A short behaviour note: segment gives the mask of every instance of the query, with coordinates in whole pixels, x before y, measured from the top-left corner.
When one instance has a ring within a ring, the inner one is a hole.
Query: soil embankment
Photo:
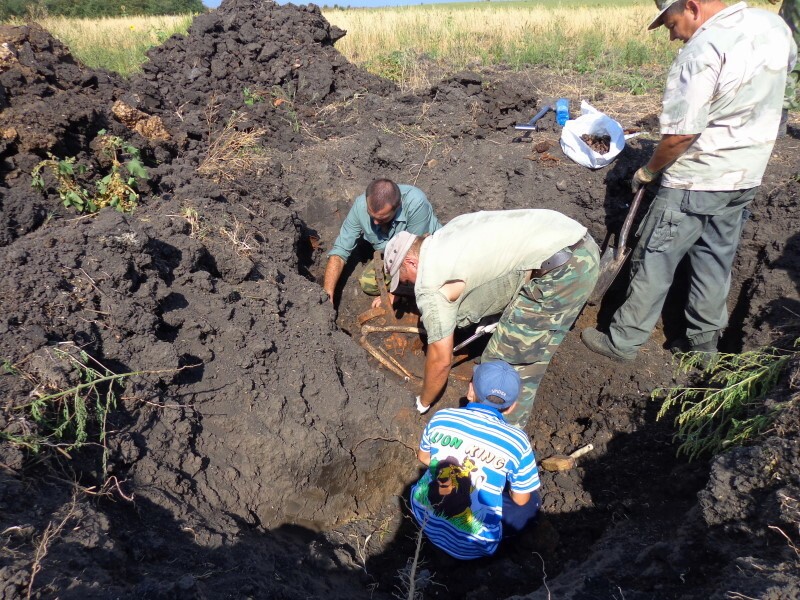
[[[551,114],[532,138],[550,149],[512,143],[511,124],[527,121],[547,99],[536,97],[535,72],[458,72],[413,95],[350,65],[333,47],[343,32],[329,25],[317,9],[241,0],[226,0],[220,9],[197,18],[186,38],[176,37],[153,51],[142,75],[128,81],[78,65],[64,47],[36,26],[0,29],[0,251],[2,319],[0,323],[0,355],[32,377],[1,376],[0,389],[9,406],[24,403],[35,385],[64,390],[80,376],[55,359],[54,348],[78,347],[113,372],[149,371],[126,379],[107,427],[108,474],[101,478],[99,448],[40,464],[6,441],[0,447],[0,598],[25,597],[43,532],[62,523],[32,588],[43,597],[146,598],[278,597],[389,598],[415,548],[402,500],[419,472],[413,455],[424,421],[413,408],[413,388],[376,365],[356,343],[357,315],[369,305],[350,275],[334,311],[317,281],[348,204],[376,176],[414,184],[425,190],[443,221],[468,211],[535,207],[554,208],[586,224],[599,242],[620,225],[627,209],[629,177],[653,149],[652,137],[634,139],[611,167],[590,172],[561,155]],[[676,460],[670,423],[655,421],[650,390],[673,382],[670,357],[662,345],[681,328],[679,284],[663,322],[635,364],[618,365],[589,353],[572,331],[548,370],[528,431],[539,456],[567,452],[590,442],[597,448],[575,471],[544,475],[544,513],[536,529],[489,560],[464,565],[424,547],[424,597],[546,597],[545,580],[557,597],[722,598],[730,591],[753,597],[790,597],[798,592],[796,561],[800,454],[796,421],[781,422],[767,442],[726,454],[709,464]],[[798,140],[780,140],[741,243],[730,296],[732,319],[722,345],[732,352],[774,341],[798,306]],[[97,145],[102,128],[139,148],[149,176],[139,179],[140,206],[130,215],[107,209],[88,219],[60,205],[53,179],[44,195],[31,187],[31,170],[51,153],[89,167],[78,179],[87,188],[110,166]],[[586,308],[578,327],[609,320],[625,281],[618,282],[600,309]],[[9,410],[0,412],[0,429],[18,436],[37,426]],[[222,153],[227,139],[258,133],[258,152]],[[628,127],[651,119],[632,97],[619,113]],[[69,478],[84,488],[112,482],[102,497],[80,493],[73,504]],[[442,406],[457,405],[465,384],[452,380]],[[797,392],[786,384],[776,392],[776,401]]]

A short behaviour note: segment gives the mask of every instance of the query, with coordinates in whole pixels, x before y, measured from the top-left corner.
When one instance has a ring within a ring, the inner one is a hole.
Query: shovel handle
[[[593,444],[587,444],[587,445],[575,451],[569,455],[570,458],[575,459],[580,457],[590,452],[594,449]]]
[[[526,124],[529,126],[535,125],[535,123],[547,113],[553,107],[549,104],[541,108],[540,111]]]
[[[628,234],[641,202],[646,187],[642,185],[636,193],[632,202],[625,220],[621,229],[617,243],[617,251],[624,252],[626,245]]]

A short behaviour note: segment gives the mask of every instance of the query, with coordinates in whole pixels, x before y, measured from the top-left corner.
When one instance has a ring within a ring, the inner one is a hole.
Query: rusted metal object
[[[384,316],[386,312],[383,307],[375,307],[361,313],[357,318],[358,323],[362,326],[369,321],[378,317]]]
[[[412,373],[401,364],[393,357],[389,355],[381,348],[377,348],[368,342],[367,335],[375,333],[397,333],[424,334],[424,329],[415,326],[395,325],[387,325],[383,326],[364,324],[361,329],[362,333],[360,340],[360,344],[374,357],[382,364],[395,373],[408,380],[420,381],[422,378]]]
[[[390,323],[397,323],[397,319],[394,311],[392,305],[389,300],[389,293],[386,287],[384,275],[384,265],[380,249],[376,250],[373,257],[376,283],[380,294],[382,307],[384,307],[387,319]]]
[[[367,325],[362,325],[362,334],[365,334],[381,332],[396,332],[414,334],[426,334],[424,328],[414,326],[400,325],[387,325],[383,326]]]
[[[422,377],[413,373],[392,356],[382,347],[373,345],[366,336],[377,333],[410,334],[425,335],[425,330],[420,327],[402,324],[397,318],[392,306],[389,302],[389,296],[383,276],[383,263],[380,251],[376,251],[373,257],[376,279],[382,302],[381,307],[371,308],[358,315],[357,321],[361,328],[361,337],[358,342],[382,365],[405,380],[418,382],[422,381]],[[394,349],[400,350],[400,356],[404,355],[407,345],[400,344],[395,340],[390,342]],[[451,371],[451,377],[463,381],[470,381],[471,375],[467,376]],[[388,323],[384,325],[374,325],[369,322],[382,316]],[[391,339],[398,336],[390,336]]]
[[[367,341],[366,333],[359,340],[360,345],[366,349],[378,362],[397,375],[407,380],[419,381],[421,379],[410,372],[392,357],[387,355],[371,344]]]

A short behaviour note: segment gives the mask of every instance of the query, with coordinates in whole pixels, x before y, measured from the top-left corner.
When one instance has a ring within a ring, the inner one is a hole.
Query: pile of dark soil
[[[378,175],[425,189],[443,222],[468,211],[535,207],[554,208],[584,223],[600,242],[624,220],[630,198],[628,180],[654,148],[653,137],[637,137],[609,168],[589,172],[558,152],[557,129],[544,118],[530,145],[511,143],[514,123],[526,121],[543,101],[531,93],[541,72],[469,71],[449,76],[418,93],[405,93],[347,63],[332,45],[343,33],[327,23],[316,7],[281,6],[259,0],[226,0],[219,10],[197,18],[189,33],[154,50],[143,74],[129,82],[76,64],[65,48],[36,26],[0,29],[0,266],[5,274],[0,282],[0,356],[19,371],[0,376],[0,431],[20,439],[41,427],[14,409],[35,394],[78,386],[81,373],[65,366],[57,351],[81,351],[116,374],[135,372],[116,388],[119,403],[106,422],[107,472],[98,445],[40,460],[6,440],[0,446],[0,598],[26,597],[30,588],[42,597],[241,598],[387,598],[405,585],[407,560],[414,554],[416,531],[406,514],[405,499],[419,472],[414,452],[425,420],[413,408],[414,387],[376,366],[354,339],[358,314],[369,306],[349,270],[335,310],[318,284],[328,250],[353,199]],[[674,382],[671,359],[662,344],[681,333],[681,286],[677,286],[661,325],[634,364],[617,365],[589,353],[578,340],[579,327],[607,322],[625,289],[622,277],[599,309],[587,307],[548,370],[528,429],[538,456],[566,453],[591,441],[596,449],[573,471],[543,475],[544,512],[536,528],[489,560],[459,564],[425,544],[419,584],[424,597],[498,598],[525,594],[574,598],[723,598],[728,591],[754,597],[790,597],[797,593],[798,443],[795,410],[765,440],[708,462],[676,460],[670,422],[656,421],[649,391]],[[742,240],[731,289],[731,320],[722,348],[733,352],[775,341],[799,308],[797,140],[780,140]],[[50,153],[88,167],[80,182],[89,187],[107,168],[95,149],[102,128],[140,148],[150,175],[139,180],[140,205],[131,215],[108,210],[83,218],[60,205],[53,181],[44,195],[31,188],[31,169]],[[227,128],[237,133],[262,132],[252,162],[209,178],[197,172]],[[457,406],[465,384],[453,380],[440,406]],[[797,393],[787,380],[770,401],[781,402]],[[638,114],[636,96],[625,114]],[[546,141],[550,152],[530,153]]]

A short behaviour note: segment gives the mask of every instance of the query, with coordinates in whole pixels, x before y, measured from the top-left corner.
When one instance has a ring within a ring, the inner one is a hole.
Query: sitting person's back
[[[482,363],[476,368],[468,396],[470,402],[465,408],[451,408],[438,411],[426,427],[421,440],[418,456],[429,467],[412,490],[411,498],[413,514],[427,536],[435,545],[455,558],[471,559],[494,554],[504,534],[520,532],[535,516],[540,504],[538,492],[540,485],[537,467],[527,433],[504,422],[503,413],[512,407],[520,390],[519,376],[513,368],[501,361]]]

